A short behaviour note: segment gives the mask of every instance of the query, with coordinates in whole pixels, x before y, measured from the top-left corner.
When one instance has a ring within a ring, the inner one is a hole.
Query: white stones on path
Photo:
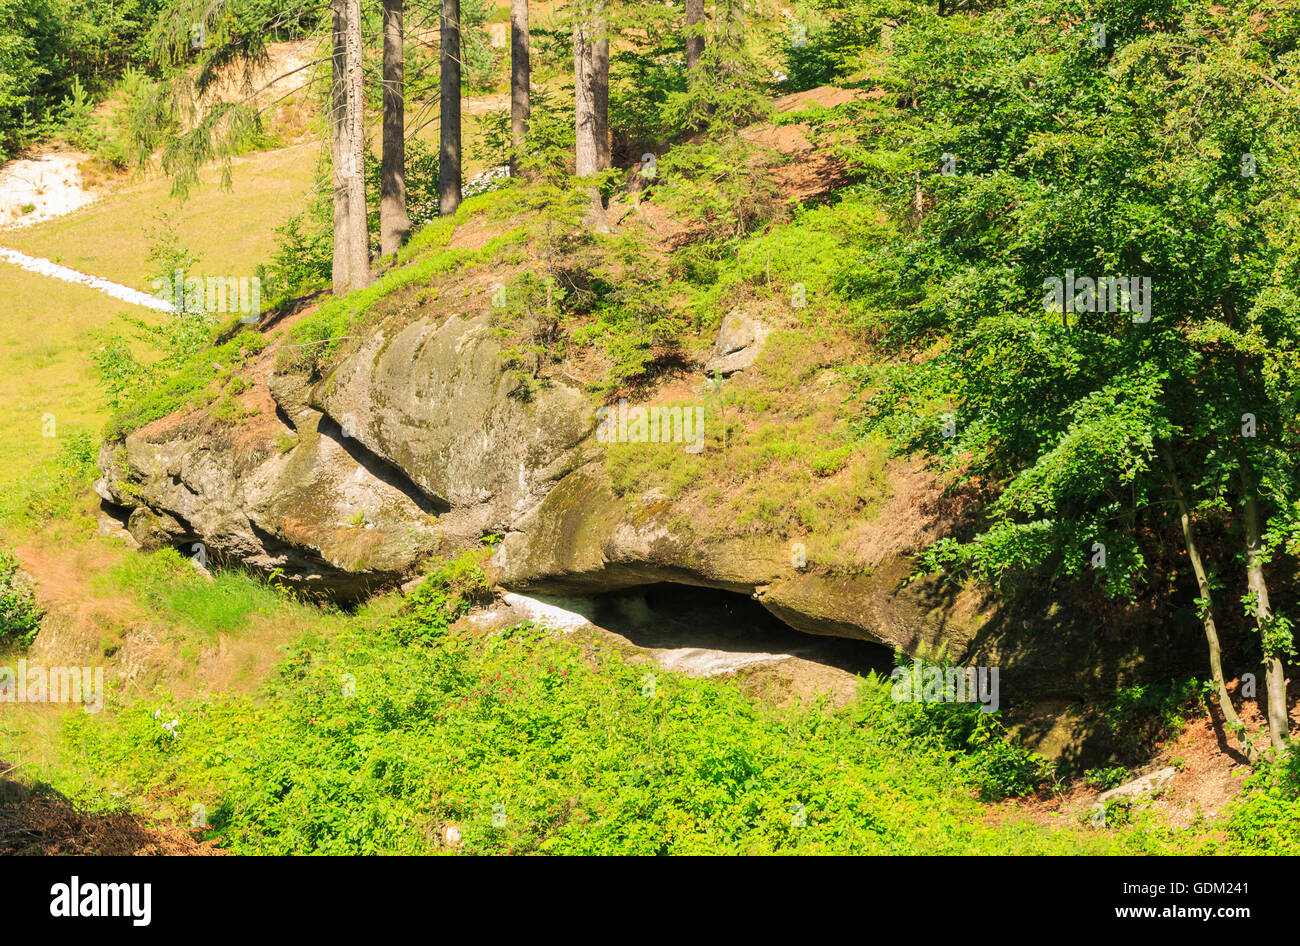
[[[72,283],[83,285],[125,302],[163,312],[174,312],[172,304],[153,295],[103,278],[89,275],[42,258],[30,256],[16,250],[0,247],[0,260],[13,264],[27,271]]]

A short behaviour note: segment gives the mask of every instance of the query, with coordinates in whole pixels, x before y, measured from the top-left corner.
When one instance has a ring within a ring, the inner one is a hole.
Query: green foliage
[[[495,10],[495,0],[460,0],[459,10],[461,26],[461,53],[463,73],[462,81],[472,93],[490,92],[496,84],[497,66],[507,54],[493,50],[488,32],[485,28]]]
[[[977,786],[984,801],[1028,794],[1051,782],[1055,767],[1050,761],[1029,751],[1009,737],[996,712],[985,712],[977,702],[947,702],[920,700],[894,700],[889,679],[874,688],[866,688],[867,694],[858,710],[864,717],[909,739],[926,742],[952,754],[959,770]],[[912,673],[912,662],[900,658],[898,667],[906,673]],[[944,665],[930,662],[927,666],[943,670]]]
[[[1024,780],[991,723],[900,717],[881,684],[867,685],[862,700],[847,714],[816,703],[779,711],[756,706],[733,684],[656,671],[649,686],[645,662],[630,662],[596,641],[572,642],[524,625],[484,636],[447,633],[455,598],[482,585],[475,566],[465,561],[437,571],[387,627],[355,623],[350,631],[297,646],[262,700],[214,697],[180,701],[163,694],[131,704],[109,726],[70,713],[65,731],[72,754],[119,789],[136,794],[166,783],[170,797],[207,804],[213,836],[234,853],[420,853],[446,851],[444,828],[457,826],[465,853],[914,853],[1160,849],[1161,834],[1060,832],[987,826],[970,794],[972,777],[991,787],[1020,788]],[[175,738],[160,729],[159,718],[178,720]],[[406,646],[398,638],[426,639],[430,646]]]
[[[207,637],[233,633],[247,626],[254,614],[275,614],[285,606],[285,597],[274,588],[256,577],[234,570],[217,570],[210,576],[203,576],[188,555],[189,549],[164,548],[152,553],[129,556],[98,580],[107,589],[125,590],[171,624],[189,633]]]
[[[406,288],[428,282],[438,276],[463,267],[490,261],[501,248],[514,238],[509,234],[494,238],[478,249],[443,249],[456,222],[465,219],[459,214],[472,212],[473,204],[467,200],[456,218],[444,219],[426,226],[398,255],[396,267],[370,286],[341,297],[330,297],[315,312],[299,321],[288,334],[287,343],[277,362],[277,370],[319,372],[330,361],[341,345],[364,320],[366,313],[378,300]]]
[[[439,156],[437,148],[417,138],[413,138],[405,144],[405,180],[407,209],[413,228],[426,225],[437,219],[439,214]],[[372,254],[376,259],[379,255],[379,200],[381,192],[381,161],[367,148],[364,155],[367,202],[367,227],[371,236]],[[332,233],[332,208],[327,207],[325,217],[317,222]],[[318,194],[325,189],[319,186]],[[329,250],[332,255],[332,239]]]
[[[774,159],[770,150],[753,145],[738,135],[675,148],[658,160],[659,183],[655,197],[686,219],[704,225],[707,235],[718,240],[735,240],[774,216],[781,204],[769,171]]]
[[[781,86],[782,92],[798,92],[826,85],[836,84],[855,70],[868,46],[879,37],[879,19],[883,11],[872,9],[876,4],[863,3],[859,0],[814,0],[814,2],[797,4],[794,8],[788,33],[782,39],[781,52],[786,80]]]
[[[1243,793],[1230,807],[1226,824],[1228,832],[1237,850],[1250,855],[1293,854],[1300,848],[1300,756],[1293,749],[1289,755],[1263,763],[1245,782]]]
[[[451,624],[467,613],[475,605],[490,597],[490,585],[481,567],[483,553],[468,552],[441,565],[426,577],[409,597],[390,624],[390,630],[401,644],[436,644],[445,637]]]
[[[503,60],[508,62],[508,51],[494,49],[486,26],[489,22],[502,19],[495,0],[460,0],[459,8],[461,31],[461,78],[463,93],[477,95],[493,91],[497,85]],[[439,45],[436,40],[440,11],[440,0],[412,0],[406,7],[406,45],[405,90],[406,102],[436,100],[439,93]],[[366,57],[379,60],[381,29],[379,6],[363,9],[363,41],[367,46]],[[377,62],[372,81],[367,77],[367,107],[377,110],[381,107]],[[421,30],[433,28],[435,42],[414,41],[414,24],[419,24]]]
[[[215,346],[216,317],[207,311],[204,290],[185,285],[197,278],[189,275],[199,258],[183,245],[171,217],[163,212],[154,223],[149,259],[156,267],[152,283],[157,295],[172,305],[175,311],[152,321],[124,316],[122,321],[133,329],[133,339],[119,333],[109,334],[92,356],[111,417],[105,434],[110,440],[123,436],[128,431],[191,404],[209,392],[210,383],[229,378],[247,358],[264,348],[268,340],[253,330],[235,326],[220,344]],[[158,357],[149,363],[142,362],[135,352],[140,349],[158,353]]]
[[[1087,785],[1100,791],[1104,791],[1122,785],[1130,776],[1129,770],[1122,766],[1111,766],[1107,767],[1089,769],[1084,774],[1084,779]]]
[[[806,325],[819,325],[831,321],[849,326],[866,335],[870,326],[870,296],[842,283],[845,261],[867,246],[886,245],[896,234],[870,193],[838,192],[834,203],[794,208],[790,222],[757,231],[741,243],[738,250],[738,272],[720,261],[718,274],[711,286],[724,291],[739,280],[758,290],[767,292],[793,307],[793,315]],[[713,293],[705,293],[700,300],[702,308],[713,304]]]
[[[25,582],[12,552],[0,550],[0,646],[16,646],[25,649],[31,645],[40,629],[40,623],[43,612],[37,603],[31,589]]]
[[[658,275],[643,246],[633,240],[619,242],[610,247],[611,265],[596,273],[595,299],[590,319],[572,331],[573,344],[593,347],[608,361],[608,367],[598,386],[599,391],[606,393],[624,389],[645,377],[657,361],[674,349],[679,336],[686,327],[686,322],[672,303],[670,285]]]
[[[262,281],[264,294],[277,305],[316,289],[327,287],[332,277],[333,245],[332,169],[327,151],[323,151],[316,170],[316,180],[303,210],[289,217],[276,231],[276,245],[271,261],[256,270]],[[406,143],[406,176],[407,210],[415,231],[439,220],[438,150],[415,137]],[[367,197],[367,223],[373,257],[379,257],[379,234],[380,160],[367,148],[364,154],[365,185]]]
[[[84,432],[69,432],[62,435],[55,455],[17,483],[9,483],[0,495],[0,522],[40,524],[56,518],[66,518],[73,515],[78,501],[99,473],[96,463],[99,449],[99,440]]]
[[[166,0],[166,7],[157,18],[150,35],[151,57],[159,80],[144,91],[130,110],[128,137],[133,158],[140,166],[151,163],[156,155],[161,171],[172,179],[173,195],[183,199],[198,182],[200,169],[213,163],[222,166],[222,183],[230,186],[232,158],[270,143],[263,120],[262,104],[257,101],[258,73],[270,61],[270,43],[327,28],[328,15],[322,7],[307,0],[271,3],[266,0],[225,0],[219,4],[201,0]],[[238,82],[240,97],[211,93]]]
[[[126,0],[108,5],[90,0],[3,0],[0,4],[0,157],[53,133],[61,124],[72,121],[74,140],[116,165],[126,152],[115,132],[94,127],[88,116],[93,101],[125,70],[146,65],[148,58],[148,32],[156,21],[163,0]]]
[[[1137,684],[1119,689],[1105,706],[1101,715],[1102,727],[1109,733],[1119,759],[1135,765],[1144,760],[1155,746],[1179,731],[1202,707],[1203,686],[1194,679]]]
[[[1254,494],[1274,528],[1294,505],[1300,475],[1294,405],[1300,397],[1300,309],[1290,288],[1297,263],[1292,236],[1300,107],[1260,75],[1283,74],[1296,26],[1282,19],[1261,34],[1246,27],[1244,7],[1114,0],[1095,13],[1110,38],[1102,47],[1068,2],[1045,1],[996,8],[975,16],[912,15],[895,33],[879,79],[887,95],[847,106],[837,132],[865,182],[887,202],[902,233],[899,242],[860,254],[843,281],[872,293],[892,363],[863,370],[864,432],[886,432],[904,452],[922,454],[953,483],[994,501],[975,535],[932,548],[926,563],[993,581],[1006,577],[1093,578],[1112,596],[1134,597],[1150,579],[1152,564],[1182,551],[1165,453],[1169,454],[1194,510],[1228,510]],[[1147,278],[1150,288],[1142,311],[1077,295],[1077,312],[1054,305],[1051,279]],[[1231,539],[1218,515],[1202,524],[1206,542]],[[1242,435],[1244,412],[1258,418],[1259,436]]]
[[[95,115],[95,102],[88,96],[80,79],[74,76],[67,98],[62,101],[58,115],[60,123],[59,132],[73,146],[91,153],[116,170],[126,170],[132,158],[130,151],[130,123],[139,99],[150,91],[153,82],[141,72],[129,66],[114,92],[122,100],[106,119]]]
[[[697,81],[666,95],[662,112],[664,125],[677,130],[696,131],[706,128],[721,131],[746,125],[766,115],[771,108],[766,94],[767,78],[756,50],[764,41],[764,30],[752,21],[744,22],[744,5],[742,0],[718,0],[712,20],[713,30],[706,38]]]
[[[258,267],[256,273],[262,281],[263,290],[274,305],[329,285],[332,276],[333,256],[333,234],[332,219],[327,224],[320,214],[304,211],[291,216],[276,230],[277,238],[271,262]]]
[[[671,289],[656,265],[645,240],[637,236],[597,237],[583,221],[590,208],[590,193],[586,186],[576,186],[571,176],[543,163],[533,164],[529,176],[498,192],[500,210],[519,222],[518,237],[526,240],[538,264],[510,278],[493,304],[493,324],[504,343],[502,354],[528,390],[544,364],[562,360],[574,346],[594,350],[600,370],[590,386],[604,394],[644,382],[659,365],[679,354],[677,343],[687,324],[674,305]]]
[[[664,3],[641,3],[633,9],[611,6],[616,34],[616,51],[610,61],[609,118],[618,140],[634,158],[648,151],[659,152],[661,142],[672,139],[682,131],[670,106],[686,94],[685,41],[681,6]],[[619,23],[620,11],[625,22]]]
[[[147,367],[140,367],[140,385],[133,389],[118,389],[116,396],[116,408],[105,430],[105,440],[116,440],[152,421],[184,408],[215,399],[214,383],[229,378],[269,343],[268,339],[251,328],[238,331],[220,344],[203,347],[171,362],[166,371]],[[137,370],[103,357],[103,351],[97,361],[106,392],[112,390],[123,370]]]
[[[517,154],[511,143],[510,112],[508,108],[489,111],[483,116],[479,134],[470,145],[471,154],[489,168],[498,167],[516,162],[525,175],[540,178],[550,183],[562,182],[567,178],[575,141],[574,108],[571,97],[566,98],[543,86],[535,86],[531,91],[528,129],[523,148]]]
[[[141,384],[146,382],[149,376],[148,370],[135,356],[127,339],[120,335],[114,335],[105,339],[103,344],[92,354],[106,406],[112,411],[121,410],[132,396],[137,393]]]

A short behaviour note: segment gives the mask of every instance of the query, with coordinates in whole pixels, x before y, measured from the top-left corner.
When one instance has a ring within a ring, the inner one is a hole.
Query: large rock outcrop
[[[249,370],[250,389],[236,400],[246,419],[236,425],[218,422],[199,409],[154,422],[102,450],[100,492],[142,546],[203,544],[207,556],[279,573],[291,581],[349,599],[409,574],[425,556],[469,546],[491,531],[505,535],[494,561],[501,585],[544,592],[588,594],[657,582],[677,582],[750,594],[789,624],[807,632],[870,639],[911,651],[956,643],[968,632],[932,600],[926,583],[906,585],[907,563],[895,560],[856,577],[810,571],[785,541],[769,536],[722,537],[683,528],[653,488],[639,496],[616,496],[602,464],[602,445],[595,441],[595,401],[563,381],[527,382],[508,368],[485,315],[381,324],[314,385],[301,375],[275,373],[273,346]]]
[[[217,419],[202,407],[158,420],[103,448],[98,492],[143,546],[201,544],[209,559],[245,565],[348,601],[415,574],[426,559],[476,546],[491,532],[504,536],[491,562],[502,588],[580,596],[667,581],[751,595],[791,627],[807,632],[873,641],[911,653],[1003,668],[1003,687],[1021,697],[1103,691],[1140,674],[1152,645],[1172,654],[1198,655],[1194,620],[1162,623],[1156,642],[1139,640],[1122,620],[1099,621],[1089,609],[1047,600],[1021,614],[930,580],[913,580],[909,547],[917,542],[917,498],[901,488],[867,526],[881,537],[878,553],[858,569],[834,571],[805,560],[798,545],[774,533],[729,530],[727,513],[686,515],[653,484],[620,492],[613,487],[596,433],[596,401],[561,379],[524,378],[510,368],[485,315],[391,320],[372,329],[320,380],[275,370],[278,342],[262,353],[245,373],[247,389],[233,399],[241,420]],[[655,449],[686,449],[682,444],[658,444]],[[761,358],[745,371],[763,370]]]

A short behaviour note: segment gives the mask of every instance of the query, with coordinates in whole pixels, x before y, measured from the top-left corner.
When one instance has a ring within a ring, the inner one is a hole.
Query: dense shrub
[[[42,612],[24,578],[12,553],[7,551],[0,551],[0,646],[18,645],[23,648],[30,646],[40,628]]]
[[[239,853],[345,853],[446,851],[444,828],[457,826],[467,853],[967,852],[977,850],[1159,849],[1163,836],[997,829],[983,822],[971,790],[1022,791],[1033,781],[1033,759],[1007,742],[992,719],[899,706],[889,698],[887,683],[867,681],[853,710],[839,713],[819,701],[782,710],[756,705],[732,682],[686,678],[625,657],[593,638],[570,640],[523,624],[491,634],[453,630],[449,625],[486,583],[471,555],[443,565],[388,619],[358,616],[336,637],[306,640],[294,650],[263,700],[214,697],[179,702],[163,693],[130,706],[110,723],[69,718],[67,735],[78,755],[121,790],[140,792],[164,783],[186,819],[195,801],[207,806],[214,838]],[[174,737],[160,730],[159,718],[180,720]],[[151,579],[152,595],[170,594]],[[200,596],[209,586],[185,582]]]
[[[1281,760],[1267,763],[1246,780],[1243,795],[1230,807],[1227,827],[1230,836],[1242,853],[1255,855],[1274,854],[1295,854],[1300,848],[1300,756],[1293,748],[1291,754]]]

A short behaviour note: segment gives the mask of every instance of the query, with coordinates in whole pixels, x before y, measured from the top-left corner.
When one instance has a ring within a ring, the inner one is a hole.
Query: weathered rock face
[[[961,640],[964,629],[927,604],[925,583],[904,587],[905,565],[897,561],[855,578],[810,573],[785,542],[764,535],[722,540],[685,531],[653,489],[642,497],[615,496],[594,437],[596,403],[561,381],[527,386],[505,368],[486,316],[381,326],[313,387],[300,375],[275,375],[270,351],[250,374],[253,386],[243,400],[257,418],[234,429],[217,425],[200,412],[157,421],[102,451],[99,491],[123,515],[133,538],[143,546],[204,544],[207,556],[280,572],[289,580],[351,598],[410,573],[424,555],[473,545],[487,531],[507,534],[493,561],[503,586],[561,593],[587,593],[667,581],[751,594],[789,624],[804,631],[879,641],[911,651]],[[756,322],[739,317],[721,328],[716,350],[725,357],[757,348],[763,332]]]
[[[380,328],[311,392],[310,403],[333,418],[368,450],[398,466],[431,500],[453,509],[478,508],[486,528],[503,529],[537,504],[560,478],[592,454],[587,442],[594,425],[594,407],[582,393],[561,382],[549,382],[534,390],[501,368],[500,350],[485,316],[468,319],[453,317],[439,325],[423,319],[400,327]]]
[[[840,576],[807,572],[789,544],[763,536],[715,540],[682,532],[671,520],[668,508],[653,492],[634,501],[615,498],[600,463],[593,463],[569,475],[505,538],[493,559],[503,585],[550,594],[584,594],[659,582],[675,582],[749,594],[792,627],[810,633],[870,640],[915,653],[921,648],[931,652],[944,645],[961,652],[973,629],[973,622],[933,604],[931,582],[906,583],[911,565],[896,560],[860,576]]]
[[[254,369],[259,381],[244,399],[246,408],[260,408],[256,420],[234,430],[214,423],[201,412],[164,418],[129,435],[124,442],[104,445],[99,460],[103,477],[95,486],[104,501],[124,515],[131,536],[146,549],[175,544],[190,553],[221,561],[237,562],[268,573],[276,570],[287,581],[350,600],[399,577],[437,546],[436,508],[395,469],[341,437],[336,425],[303,402],[301,385],[281,384],[279,412],[268,394],[269,362]]]

